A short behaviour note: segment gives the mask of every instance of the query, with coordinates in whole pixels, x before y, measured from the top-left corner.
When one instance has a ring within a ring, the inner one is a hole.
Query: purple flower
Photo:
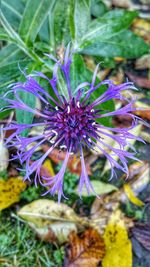
[[[58,192],[58,200],[60,201],[62,194],[64,197],[63,190],[63,180],[68,161],[71,154],[79,152],[80,154],[82,168],[79,183],[79,194],[81,195],[84,184],[89,194],[93,188],[88,176],[85,164],[83,148],[87,148],[94,149],[94,147],[98,147],[109,161],[111,168],[111,177],[115,176],[115,167],[128,175],[128,158],[134,159],[135,151],[129,152],[124,150],[125,146],[129,144],[129,139],[143,141],[139,138],[128,132],[135,127],[138,119],[132,112],[136,110],[134,106],[135,99],[129,100],[122,95],[122,90],[135,89],[132,82],[127,82],[116,86],[111,80],[105,80],[96,85],[95,84],[96,77],[99,65],[96,68],[91,83],[86,82],[82,83],[76,88],[75,93],[72,94],[70,78],[70,68],[72,60],[72,55],[68,45],[62,63],[55,58],[51,57],[55,62],[53,77],[50,79],[41,72],[36,72],[35,76],[42,77],[48,81],[55,95],[54,99],[47,91],[46,92],[34,78],[34,75],[27,75],[25,83],[20,82],[13,84],[11,90],[4,95],[3,99],[9,103],[6,109],[19,109],[27,111],[39,116],[41,122],[30,124],[18,124],[14,121],[10,126],[4,128],[4,130],[14,130],[10,137],[6,139],[6,144],[10,146],[16,146],[18,150],[17,154],[13,159],[19,159],[21,164],[25,164],[25,168],[26,174],[24,180],[29,179],[31,174],[35,173],[35,186],[39,183],[44,186],[49,186],[49,190],[44,195],[48,193],[52,195]],[[59,172],[53,177],[40,177],[40,168],[46,158],[57,146],[61,150],[66,151],[66,157]],[[113,128],[107,127],[101,124],[97,123],[97,119],[115,115],[130,116],[133,122],[129,128]],[[43,105],[43,110],[33,109],[21,100],[19,94],[20,91],[30,93],[39,98]],[[127,104],[123,107],[112,112],[102,110],[98,108],[99,105],[111,99],[118,99],[126,101]],[[46,153],[39,159],[31,163],[31,158],[36,149],[46,141],[49,141],[51,145]],[[60,95],[58,88],[58,68],[63,73],[67,87],[68,96]],[[35,126],[43,126],[43,133],[33,137],[23,137],[21,134],[25,129],[34,127]],[[91,95],[102,85],[106,85],[108,89],[94,101],[91,101]],[[112,147],[106,143],[104,137],[102,139],[101,136],[108,136],[116,141],[119,145],[118,149]],[[8,99],[8,93],[14,93],[15,99]],[[37,143],[29,149],[26,147],[35,141]],[[118,163],[115,159],[114,155],[118,156],[120,160]],[[110,149],[113,153],[109,154],[107,149]],[[107,130],[111,130],[113,134],[107,132]]]

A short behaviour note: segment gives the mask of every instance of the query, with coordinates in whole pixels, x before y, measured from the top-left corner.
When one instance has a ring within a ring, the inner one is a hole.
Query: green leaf
[[[21,38],[19,34],[13,29],[11,25],[6,18],[2,12],[0,13],[1,17],[1,23],[7,33],[15,44],[28,56],[38,64],[44,63],[48,70],[49,69],[51,72],[51,66],[46,62],[40,56],[34,52],[33,48],[28,47]]]
[[[0,74],[1,72],[0,79],[0,88],[2,91],[2,88],[5,92],[6,90],[6,86],[13,82],[17,80],[17,79],[20,75],[20,71],[19,67],[20,65],[20,68],[24,69],[26,66],[27,68],[27,66],[30,61],[28,60],[21,60],[23,61],[18,61],[12,62],[9,64],[4,65],[0,67]],[[1,90],[0,92],[1,94]],[[19,66],[18,65],[19,63]],[[5,90],[4,89],[5,87]]]
[[[19,33],[25,41],[25,43],[31,42],[35,42],[34,41],[38,33],[48,14],[48,13],[54,2],[54,0],[50,1],[51,0],[28,0],[25,8],[22,20],[20,25],[19,32]]]
[[[90,23],[90,0],[71,0],[70,20],[70,26],[71,36],[74,41],[76,41],[76,43],[79,43],[80,39],[84,36],[87,31],[89,23]]]
[[[14,44],[8,44],[8,45],[3,47],[0,52],[0,62],[1,66],[11,62],[11,61],[15,61],[20,60],[24,57],[25,57],[24,53]]]
[[[78,54],[74,54],[72,59],[71,70],[71,88],[73,93],[74,93],[78,85],[83,82],[87,81],[91,81],[91,74],[90,72],[90,77],[87,72],[89,71],[87,70],[83,60],[82,56]],[[87,79],[88,76],[88,80]]]
[[[21,21],[23,12],[24,8],[24,4],[22,0],[2,0],[1,3],[1,9],[4,15],[7,19],[10,24],[16,29],[18,29],[20,22]]]
[[[53,42],[54,43],[56,48],[58,45],[62,45],[62,43],[66,45],[68,44],[70,40],[69,23],[69,18],[70,4],[68,0],[64,0],[62,1],[56,1],[55,7],[54,8],[49,16],[49,17],[50,37],[54,39]],[[52,45],[52,42],[51,43]]]
[[[91,8],[91,12],[92,16],[97,17],[99,17],[103,15],[108,11],[108,9],[104,3],[102,2],[104,1],[98,0],[92,0]]]
[[[8,110],[0,112],[0,120],[2,120],[7,117],[9,116],[12,111],[13,110]]]
[[[90,55],[93,55],[105,57],[114,57],[118,56],[119,57],[132,58],[136,58],[150,52],[150,47],[144,40],[133,33],[130,31],[126,30],[117,34],[116,36],[106,40],[98,40],[84,49],[83,48],[82,53]]]
[[[0,40],[9,41],[10,39],[9,35],[8,35],[2,27],[0,27]]]
[[[117,187],[114,186],[114,185],[107,183],[101,182],[103,181],[92,180],[91,183],[93,187],[93,188],[97,195],[101,195],[111,193],[112,191],[116,191],[118,190]],[[88,196],[88,194],[85,186],[83,187],[82,196],[86,196],[84,197]],[[75,190],[76,194],[78,192],[78,188],[76,188]],[[92,191],[90,194],[91,195],[95,195]]]
[[[41,27],[39,31],[38,35],[41,41],[42,41],[44,45],[49,44],[50,40],[52,37],[52,36],[50,37],[49,23],[49,19],[48,21],[49,14],[48,16]],[[51,48],[50,47],[49,45],[49,52]]]
[[[34,114],[33,113],[22,110],[17,109],[16,112],[16,118],[18,123],[20,124],[24,123],[22,124],[31,124],[33,120],[34,116]],[[34,109],[35,108],[36,100],[35,96],[32,94],[26,93],[28,92],[21,91],[19,94],[20,97],[22,101],[30,107]],[[23,130],[22,136],[27,136],[27,135],[29,131],[27,128],[24,132]]]
[[[96,40],[103,42],[103,41],[111,38],[117,34],[121,31],[129,27],[133,20],[137,15],[137,12],[131,11],[133,12],[128,11],[118,10],[115,10],[108,12],[101,18],[96,19],[90,24],[89,29],[82,39],[81,42],[83,43],[79,46],[83,49],[91,44],[93,44],[97,41]]]

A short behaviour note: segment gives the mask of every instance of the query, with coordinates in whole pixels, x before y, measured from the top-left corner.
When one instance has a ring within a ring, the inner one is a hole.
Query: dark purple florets
[[[84,184],[89,194],[93,189],[86,170],[83,152],[84,147],[92,149],[97,147],[106,157],[109,161],[111,168],[111,178],[115,175],[114,167],[119,169],[128,175],[127,158],[135,159],[134,155],[136,151],[130,152],[125,151],[125,147],[130,145],[130,139],[142,141],[140,138],[135,136],[130,132],[137,124],[138,119],[132,112],[136,110],[134,106],[135,99],[129,100],[121,94],[123,90],[131,89],[135,89],[132,83],[128,82],[116,86],[111,80],[105,80],[95,86],[95,82],[98,69],[98,65],[95,71],[91,83],[85,82],[79,85],[73,94],[71,89],[70,74],[70,67],[72,60],[72,56],[68,45],[65,53],[64,58],[62,63],[55,58],[51,57],[55,62],[54,70],[52,79],[50,79],[41,72],[37,72],[33,75],[26,76],[26,83],[19,82],[13,85],[9,92],[4,95],[3,99],[9,103],[6,109],[21,109],[32,113],[39,116],[41,122],[30,124],[18,124],[14,122],[9,126],[4,128],[4,130],[14,130],[14,133],[6,140],[6,144],[12,146],[16,146],[18,150],[16,158],[20,160],[21,164],[25,164],[25,168],[26,174],[24,179],[30,179],[30,175],[35,172],[35,185],[39,182],[44,186],[49,186],[50,189],[46,192],[52,195],[58,192],[58,199],[60,200],[63,193],[63,179],[65,171],[70,155],[79,152],[81,160],[81,174],[79,182],[79,194],[81,194]],[[59,147],[60,150],[66,151],[66,157],[59,172],[53,177],[40,177],[40,170],[43,163],[47,156],[52,152],[55,147]],[[113,128],[107,127],[101,124],[97,123],[97,119],[117,115],[129,116],[132,120],[132,125],[128,128]],[[30,93],[37,97],[43,103],[43,107],[40,111],[37,108],[33,109],[21,100],[19,94],[21,91]],[[126,105],[118,110],[105,112],[99,109],[99,105],[111,99],[118,99],[126,101]],[[46,141],[49,141],[51,145],[47,152],[38,160],[31,162],[31,157],[38,147]],[[58,87],[58,69],[60,69],[65,78],[67,88],[68,96],[59,94]],[[43,126],[43,132],[37,136],[31,137],[22,137],[21,133],[25,130],[35,126]],[[55,99],[46,91],[40,85],[33,77],[35,76],[42,77],[48,81],[55,95]],[[99,88],[103,84],[107,85],[107,90],[92,102],[91,99],[91,94]],[[106,143],[104,136],[111,138],[118,143],[118,148],[115,148]],[[8,96],[10,93],[14,93],[15,99],[9,99]],[[120,163],[115,158],[116,154],[120,158]],[[30,148],[27,147],[34,142],[37,143]],[[107,149],[110,149],[113,153],[109,154]]]

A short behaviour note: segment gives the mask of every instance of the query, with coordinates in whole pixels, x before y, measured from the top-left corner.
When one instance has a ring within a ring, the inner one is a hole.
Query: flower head
[[[79,152],[81,160],[81,174],[79,182],[79,191],[80,195],[85,184],[89,194],[93,189],[92,185],[87,174],[84,158],[83,147],[91,148],[98,147],[109,161],[111,168],[111,177],[115,174],[114,168],[119,169],[128,175],[127,158],[134,158],[135,152],[128,152],[124,150],[125,146],[129,144],[129,139],[135,139],[140,141],[142,140],[129,132],[137,125],[137,118],[132,112],[135,110],[134,105],[134,100],[129,100],[122,96],[122,91],[128,89],[135,89],[131,82],[124,83],[116,86],[111,80],[105,80],[96,85],[95,84],[98,66],[95,71],[91,83],[87,82],[78,85],[74,95],[72,92],[70,78],[70,68],[72,60],[72,54],[68,45],[62,62],[52,57],[55,62],[53,77],[50,79],[41,72],[36,72],[35,75],[46,79],[51,87],[55,95],[55,99],[45,90],[40,85],[36,80],[33,75],[27,75],[25,83],[20,82],[13,84],[12,88],[3,97],[8,103],[7,109],[19,109],[27,111],[39,116],[41,122],[29,124],[19,124],[12,122],[10,126],[3,129],[10,129],[14,130],[10,137],[6,139],[6,143],[17,147],[18,151],[14,159],[19,159],[21,164],[25,164],[26,175],[24,179],[30,179],[30,175],[35,172],[35,185],[39,182],[44,186],[49,186],[49,190],[45,192],[54,195],[57,191],[59,202],[63,193],[63,179],[69,158],[71,154]],[[66,157],[59,172],[53,177],[40,177],[40,168],[47,156],[52,152],[55,147],[66,151]],[[117,115],[127,115],[131,117],[132,123],[129,128],[113,128],[107,127],[101,124],[97,123],[97,119]],[[19,93],[21,91],[30,93],[39,98],[43,105],[42,110],[33,109],[21,100]],[[103,110],[99,109],[99,105],[111,99],[124,99],[127,103],[125,106],[117,110],[104,112]],[[38,160],[31,162],[31,157],[38,147],[46,141],[50,141],[50,146],[47,152]],[[44,126],[43,134],[32,137],[23,137],[21,134],[25,129],[34,127],[35,126]],[[58,68],[63,73],[67,87],[67,96],[59,94],[58,85]],[[107,85],[107,90],[95,100],[91,102],[91,95],[103,84]],[[108,136],[113,139],[119,144],[119,148],[112,147],[105,142],[104,136]],[[15,99],[9,99],[8,94],[14,92]],[[36,141],[36,145],[27,150],[28,145]],[[115,158],[115,155],[119,156],[120,162],[118,163]],[[108,148],[113,151],[113,155],[107,152]],[[113,134],[107,132],[111,130]]]

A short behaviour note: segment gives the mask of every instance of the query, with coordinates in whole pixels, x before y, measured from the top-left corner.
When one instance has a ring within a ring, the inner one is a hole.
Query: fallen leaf
[[[114,139],[113,139],[110,137],[106,135],[101,133],[101,138],[105,140],[105,144],[106,143],[111,146],[113,146],[115,142]],[[103,152],[96,146],[94,146],[91,150],[94,155],[103,155]],[[107,151],[109,151],[109,149],[105,146],[99,142],[97,140],[97,144],[103,149]],[[111,131],[107,130],[105,130],[105,133],[108,134],[113,134]]]
[[[119,68],[116,74],[112,76],[110,74],[109,78],[111,81],[112,79],[114,83],[117,84],[123,83],[124,77],[124,72],[122,68]],[[118,60],[119,62],[119,58],[115,58],[116,62]]]
[[[124,191],[124,188],[121,188],[117,191],[113,192],[109,195],[105,195],[99,198],[95,198],[95,199],[91,207],[90,215],[91,223],[90,225],[95,228],[102,233],[104,230],[113,211],[115,211],[119,208],[120,204],[121,203],[125,203],[129,199],[128,198]],[[146,188],[150,181],[150,177],[149,172],[150,172],[150,168],[149,164],[144,162],[141,162],[137,165],[133,164],[134,166],[131,165],[129,169],[129,177],[133,178],[129,181],[129,182],[133,192],[134,192],[135,197],[136,196]],[[125,223],[127,227],[131,227],[133,223],[132,220],[127,220],[125,217]],[[137,168],[137,169],[135,173],[135,168]]]
[[[56,241],[61,244],[62,243],[67,241],[68,240],[68,236],[69,234],[72,230],[77,231],[77,225],[82,225],[82,221],[84,224],[84,219],[81,218],[77,216],[73,209],[68,206],[65,204],[61,203],[57,203],[51,200],[43,199],[39,200],[34,201],[20,209],[18,213],[19,216],[29,223],[29,224],[35,231],[39,237],[43,240],[51,242]]]
[[[26,186],[26,183],[24,182],[22,177],[12,177],[5,181],[1,179],[0,182],[0,210],[6,209],[8,207],[17,202],[19,202],[20,198],[20,193],[25,190]]]
[[[146,170],[147,166],[144,162],[136,162],[132,163],[129,167],[129,174],[128,181],[137,177],[137,180],[139,176]],[[132,184],[132,181],[131,182]]]
[[[91,182],[92,186],[96,194],[100,196],[100,195],[107,194],[113,191],[117,191],[119,189],[113,185],[109,183],[105,183],[101,181],[94,180],[92,181]],[[86,188],[84,185],[82,192],[82,196],[88,196],[88,193]],[[78,192],[78,188],[76,188],[75,190],[76,194]],[[91,192],[90,195],[95,195],[94,192]]]
[[[130,240],[128,239],[128,235],[124,222],[121,218],[121,213],[118,209],[117,211],[113,213],[109,222],[107,226],[106,227],[104,235],[104,240],[106,248],[106,253],[102,261],[102,267],[132,267],[132,246]]]
[[[133,227],[132,231],[131,231],[133,235],[143,246],[144,247],[148,250],[150,251],[150,224],[142,223],[144,224],[140,223],[142,224],[137,223],[135,227]]]
[[[53,167],[50,159],[46,159],[44,163],[41,168],[40,173],[41,176],[50,177],[54,176],[55,175]]]
[[[148,129],[141,132],[141,138],[145,141],[149,143],[150,143],[150,129]]]
[[[134,135],[139,136],[141,131],[142,127],[143,126],[139,125],[137,126],[133,129],[130,131],[128,131]],[[107,172],[105,171],[108,171],[110,168],[111,167],[109,162],[107,159],[103,170],[103,174]],[[116,160],[120,159],[119,158],[118,156],[114,155],[115,154],[111,151],[110,150],[110,155]],[[119,148],[119,144],[115,141],[113,144],[113,148]],[[133,140],[128,140],[131,145],[134,145],[135,141],[135,139],[131,139]],[[129,146],[127,146],[123,149],[128,150],[129,148]]]
[[[99,233],[95,229],[89,228],[91,229],[88,229],[79,236],[74,232],[70,233],[69,238],[69,246],[67,249],[67,257],[66,257],[64,266],[67,267],[97,267],[99,262],[102,260],[105,254],[105,248],[103,239]]]
[[[131,188],[130,184],[126,183],[125,185],[124,183],[124,189],[125,193],[130,201],[132,203],[136,205],[141,207],[141,206],[145,205],[144,204],[140,199],[136,197],[132,189]]]
[[[140,77],[133,74],[129,72],[126,72],[126,73],[130,80],[134,82],[135,84],[136,85],[140,87],[147,88],[145,89],[150,89],[150,80],[147,78]]]
[[[150,69],[150,55],[145,55],[136,60],[135,65],[135,69],[141,70],[146,69]]]
[[[132,4],[131,0],[112,0],[113,7],[114,6],[124,8],[129,8],[133,5]]]
[[[138,19],[135,19],[132,25],[132,29],[134,33],[143,38],[150,43],[150,22],[146,20],[141,18],[136,18]]]
[[[72,155],[69,159],[68,164],[69,165],[67,165],[71,173],[79,174],[80,176],[81,172],[81,167],[80,160],[76,155]],[[48,156],[53,162],[57,164],[65,159],[66,155],[66,152],[61,151],[61,152],[57,149],[53,149],[53,150]],[[86,168],[89,176],[90,174],[91,176],[91,169],[89,164],[87,162],[86,164]],[[49,148],[47,145],[43,145],[42,147],[44,152],[47,152]]]
[[[135,114],[144,119],[150,120],[150,110],[138,110],[140,111],[136,111]]]

